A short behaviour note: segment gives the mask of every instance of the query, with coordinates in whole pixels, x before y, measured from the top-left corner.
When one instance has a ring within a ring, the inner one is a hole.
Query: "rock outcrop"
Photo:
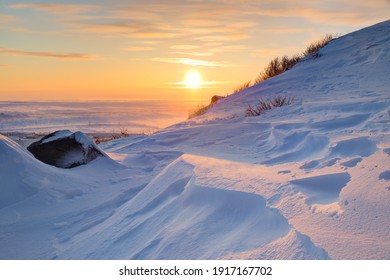
[[[40,141],[32,143],[27,149],[39,160],[47,164],[62,168],[71,168],[86,164],[99,157],[105,156],[105,153],[95,144],[93,140],[83,133],[79,131],[74,133],[68,130],[64,130],[60,131],[57,131],[42,138]]]
[[[226,98],[224,96],[214,95],[211,99],[210,105],[211,104],[213,104],[219,101],[220,100]]]

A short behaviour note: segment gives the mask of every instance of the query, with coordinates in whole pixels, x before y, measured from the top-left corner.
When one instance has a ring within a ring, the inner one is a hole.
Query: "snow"
[[[74,137],[75,141],[81,144],[84,150],[88,150],[90,148],[95,148],[103,153],[99,147],[86,135],[83,132],[79,131],[74,132],[67,130],[60,130],[62,131],[57,131],[51,136],[47,138],[42,141],[42,144],[48,143],[53,141],[69,137]]]
[[[317,259],[330,259],[325,250],[315,247],[310,238],[304,235],[293,229],[292,228],[288,234],[266,245],[259,249],[255,249],[251,251],[247,252],[243,252],[238,254],[231,254],[225,257],[225,259],[243,259],[248,260],[267,259],[284,260]]]
[[[310,205],[314,203],[323,204],[327,204],[335,202],[339,199],[339,195],[342,189],[350,180],[350,175],[346,172],[342,172],[344,173],[330,174],[298,179],[290,181],[291,184],[296,187],[298,191],[302,192],[307,198],[306,202]]]
[[[83,133],[79,131],[78,131],[74,133],[74,137],[76,142],[80,143],[83,147],[84,150],[88,150],[90,148],[95,148],[99,151],[101,151],[99,147],[97,146],[93,140]]]
[[[42,143],[47,143],[64,138],[69,137],[72,133],[71,131],[67,130],[60,130],[62,131],[58,131],[54,133],[53,134],[53,135],[43,140]]]
[[[108,156],[70,170],[59,169],[39,162],[20,146],[6,137],[0,136],[0,184],[2,195],[0,202],[0,259],[390,259],[390,99],[390,20],[347,35],[331,42],[321,50],[318,58],[305,60],[281,75],[218,101],[207,114],[169,127],[151,135],[115,140],[99,145]],[[279,95],[295,97],[291,105],[270,110],[258,117],[244,117],[246,106],[255,105],[260,97],[270,98]]]

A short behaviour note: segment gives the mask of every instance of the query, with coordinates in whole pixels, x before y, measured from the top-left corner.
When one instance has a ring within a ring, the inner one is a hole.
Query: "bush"
[[[251,86],[251,82],[250,80],[246,82],[237,87],[233,92],[234,93],[236,93],[250,87]]]
[[[316,55],[318,51],[326,45],[332,40],[334,39],[333,35],[329,34],[327,34],[320,40],[316,41],[312,43],[308,46],[303,54],[305,56],[314,55],[312,56],[317,57]]]
[[[213,104],[208,104],[210,105],[198,105],[198,108],[197,108],[192,112],[189,113],[188,119],[194,118],[194,117],[202,115],[206,113],[208,109],[212,107]]]
[[[255,85],[260,83],[268,79],[278,75],[290,69],[294,66],[300,61],[301,57],[299,55],[295,55],[290,57],[286,56],[280,57],[282,58],[277,57],[269,62],[268,66],[266,67],[265,68],[263,72],[261,72],[254,82]]]
[[[254,116],[259,116],[265,112],[265,111],[270,110],[277,107],[280,107],[292,104],[294,98],[290,97],[277,96],[276,98],[266,100],[262,99],[259,100],[259,104],[254,107],[250,105],[248,107],[245,112],[245,116],[249,117]]]
[[[278,75],[287,71],[295,66],[303,57],[307,56],[318,57],[318,51],[332,40],[334,39],[334,36],[327,34],[324,38],[310,44],[303,53],[302,55],[297,54],[290,57],[285,55],[281,58],[277,57],[270,61],[269,63],[254,81],[254,85],[258,84],[268,79]]]

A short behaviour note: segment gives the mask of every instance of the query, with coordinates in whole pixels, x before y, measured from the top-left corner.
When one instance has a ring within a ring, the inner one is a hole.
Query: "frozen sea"
[[[43,134],[63,129],[78,130],[91,134],[106,133],[118,133],[124,129],[129,133],[149,133],[187,119],[188,113],[199,105],[199,101],[170,100],[158,101],[141,101],[102,101],[42,102],[30,101],[32,102],[18,102],[0,101],[0,133],[5,134],[25,134],[36,133]]]

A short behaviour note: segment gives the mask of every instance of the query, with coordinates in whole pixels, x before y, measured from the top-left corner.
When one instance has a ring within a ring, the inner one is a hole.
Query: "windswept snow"
[[[236,254],[230,254],[225,257],[225,259],[244,259],[248,260],[265,259],[285,260],[316,259],[329,259],[329,257],[325,250],[318,248],[311,242],[310,238],[293,229],[292,228],[288,234],[260,248],[247,251]]]
[[[329,174],[299,179],[289,181],[292,185],[296,186],[297,190],[308,196],[307,203],[311,204],[316,203],[323,204],[327,204],[338,201],[340,192],[341,192],[342,188],[346,186],[350,179],[350,175],[346,172],[343,173]]]
[[[244,192],[224,190],[197,185],[193,171],[194,167],[180,158],[167,167],[136,195],[121,207],[108,219],[91,228],[71,237],[71,245],[59,257],[72,258],[73,255],[83,252],[82,258],[110,258],[114,257],[124,259],[148,259],[152,258],[171,259],[179,258],[186,259],[215,259],[228,252],[247,250],[256,246],[268,243],[288,233],[291,227],[278,210],[267,207],[265,199],[260,196]]]
[[[318,58],[304,60],[285,73],[219,101],[207,114],[167,128],[149,136],[140,136],[107,142],[99,146],[110,156],[70,170],[62,170],[39,162],[14,142],[4,137],[0,138],[0,175],[2,196],[0,202],[0,258],[7,259],[308,259],[390,259],[390,21],[346,35],[331,42],[321,50]],[[246,106],[255,105],[260,97],[268,98],[279,95],[295,98],[291,105],[270,110],[258,117],[244,117]]]

